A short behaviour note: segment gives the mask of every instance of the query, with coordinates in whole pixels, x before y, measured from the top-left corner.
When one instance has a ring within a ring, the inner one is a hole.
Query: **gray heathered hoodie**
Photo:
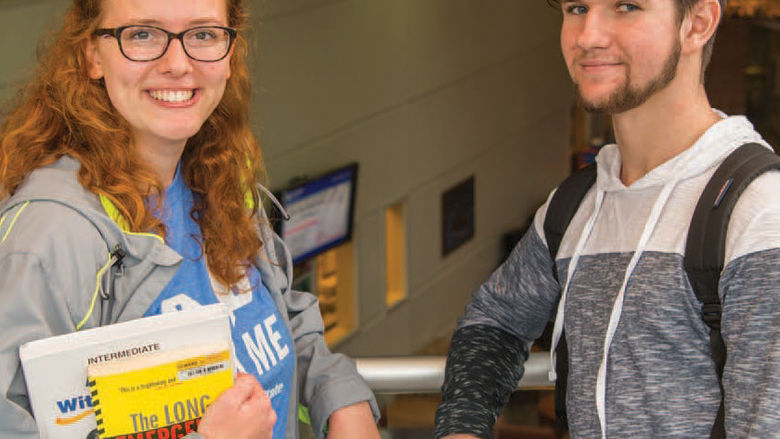
[[[563,238],[557,258],[558,279],[568,286],[557,326],[565,325],[570,363],[567,402],[570,430],[573,438],[708,438],[721,397],[710,353],[709,331],[701,319],[700,305],[683,270],[683,254],[688,226],[698,197],[720,161],[744,142],[764,142],[744,117],[728,117],[711,127],[692,147],[658,167],[627,188],[620,182],[620,154],[615,144],[604,147],[598,156],[598,180],[586,197]],[[725,267],[718,287],[723,304],[722,331],[728,353],[724,374],[726,429],[729,438],[780,438],[780,173],[772,171],[756,179],[742,195],[733,213],[728,230]],[[552,265],[542,229],[547,203],[536,214],[534,225],[510,257],[475,294],[459,326],[481,324],[500,328],[530,344],[554,315],[562,290],[552,275]]]

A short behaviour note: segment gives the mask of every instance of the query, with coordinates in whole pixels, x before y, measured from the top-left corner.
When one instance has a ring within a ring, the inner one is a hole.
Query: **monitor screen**
[[[353,209],[357,174],[357,164],[352,164],[293,186],[281,192],[281,201],[290,218],[281,224],[281,235],[291,251],[294,265],[318,254],[351,238]]]

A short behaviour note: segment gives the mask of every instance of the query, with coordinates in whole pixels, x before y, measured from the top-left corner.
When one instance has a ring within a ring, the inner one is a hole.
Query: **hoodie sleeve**
[[[499,413],[524,372],[523,363],[527,358],[530,344],[540,336],[554,310],[560,295],[560,288],[553,275],[553,264],[546,245],[537,232],[537,227],[531,227],[506,260],[475,293],[451,341],[445,372],[445,379],[442,389],[442,401],[437,410],[435,437],[458,433],[467,433],[482,438],[491,438],[493,425]],[[537,223],[544,218],[545,209],[537,211]]]
[[[780,200],[776,190],[780,182],[780,171],[760,176],[742,195],[734,210],[729,225],[726,250],[728,262],[721,276],[719,287],[723,305],[722,332],[727,351],[727,359],[723,376],[725,399],[725,424],[727,437],[754,438],[776,437],[780,428]]]
[[[309,293],[289,289],[292,268],[289,252],[280,237],[265,229],[264,242],[273,244],[275,256],[282,263],[274,269],[275,283],[282,289],[289,320],[290,328],[294,342],[296,355],[297,385],[300,403],[308,409],[311,422],[311,427],[319,439],[324,437],[330,415],[337,409],[364,401],[369,401],[375,420],[379,420],[379,409],[372,392],[358,372],[353,361],[345,355],[331,352],[325,343],[324,334],[324,326],[320,312],[317,297]]]
[[[560,294],[560,287],[553,274],[553,262],[550,257],[548,248],[537,231],[537,227],[531,227],[512,252],[509,257],[474,294],[471,302],[467,305],[465,314],[460,320],[458,326],[463,327],[478,324],[499,328],[513,335],[525,343],[529,344],[539,337],[555,311]],[[544,214],[537,212],[537,217]]]
[[[523,364],[528,356],[528,350],[525,344],[510,334],[498,328],[478,324],[459,328],[454,334],[450,344],[442,389],[442,400],[436,411],[434,438],[440,438],[451,434],[466,433],[485,439],[491,439],[493,426],[502,408],[507,402],[523,373]]]
[[[337,409],[367,400],[371,407],[375,420],[379,420],[379,409],[372,392],[359,374],[353,361],[345,355],[331,352],[325,343],[323,325],[316,296],[307,293],[291,290],[286,294],[292,332],[296,350],[299,392],[301,396],[301,403],[309,409],[312,431],[316,432],[318,438],[323,438],[329,417]]]
[[[0,226],[0,425],[0,438],[38,438],[39,434],[33,417],[19,357],[19,346],[30,341],[74,331],[79,318],[84,317],[89,303],[89,294],[94,288],[95,269],[90,264],[96,264],[89,242],[92,234],[98,233],[89,223],[72,211],[57,204],[40,202],[12,209]],[[94,325],[92,320],[84,319],[87,325]]]
[[[0,436],[8,438],[38,438],[38,431],[32,414],[19,358],[19,346],[25,342],[52,335],[47,319],[51,317],[47,309],[39,307],[41,300],[49,300],[51,290],[39,260],[31,255],[17,254],[0,257],[0,331],[3,335],[0,339],[0,403]]]

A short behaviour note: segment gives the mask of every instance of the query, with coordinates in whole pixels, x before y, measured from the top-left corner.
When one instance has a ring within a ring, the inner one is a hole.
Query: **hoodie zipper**
[[[124,273],[124,266],[123,262],[126,252],[117,244],[111,252],[109,261],[110,267],[106,272],[106,279],[101,281],[101,287],[99,291],[101,303],[100,327],[112,323],[113,308],[115,301],[115,282],[116,278],[121,277]]]

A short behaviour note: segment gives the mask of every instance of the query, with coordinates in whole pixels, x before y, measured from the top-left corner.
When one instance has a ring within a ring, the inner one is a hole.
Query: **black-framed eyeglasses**
[[[199,26],[187,29],[179,33],[173,33],[161,28],[153,26],[130,25],[114,28],[96,29],[95,34],[99,36],[109,35],[116,38],[121,52],[128,60],[142,62],[153,61],[162,57],[166,52],[172,39],[178,39],[182,45],[185,54],[194,60],[206,62],[217,62],[226,57],[237,35],[237,31],[231,28],[218,26]]]

